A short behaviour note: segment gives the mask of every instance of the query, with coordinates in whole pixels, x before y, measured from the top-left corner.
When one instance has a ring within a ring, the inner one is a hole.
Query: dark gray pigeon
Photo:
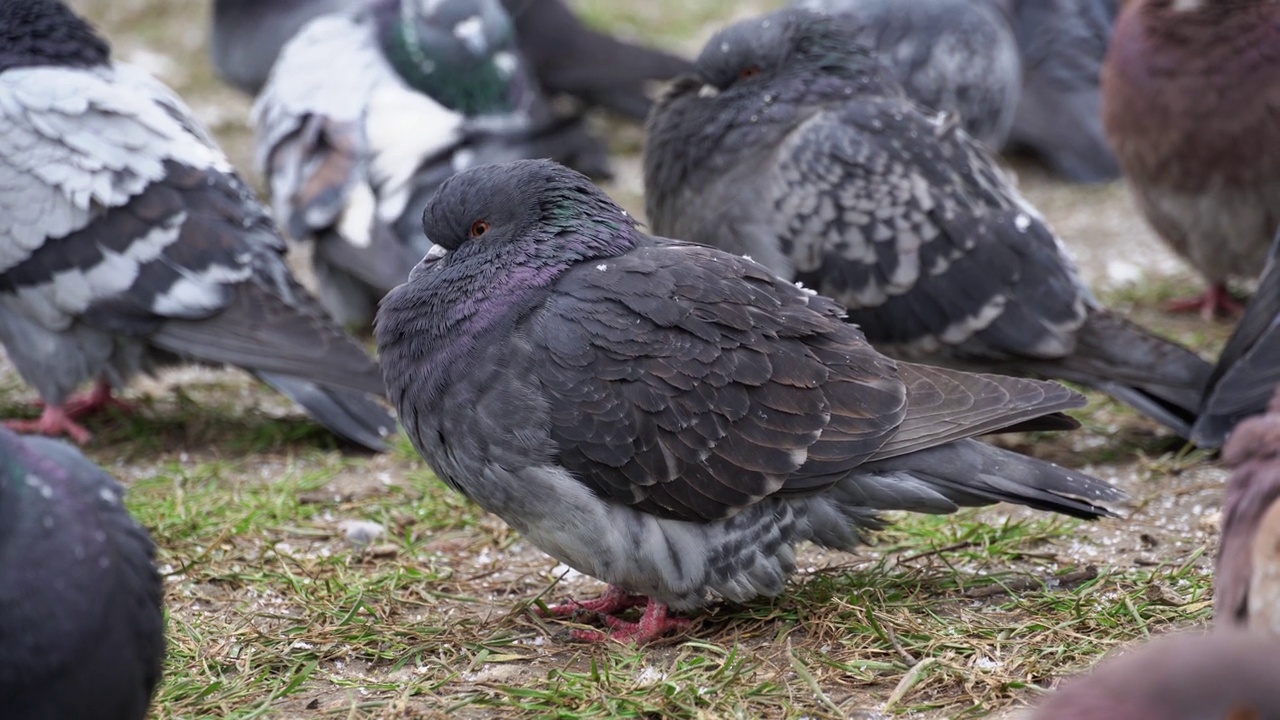
[[[969,369],[1074,381],[1102,390],[1186,436],[1211,366],[1188,350],[1125,321],[1102,308],[1079,279],[1074,264],[1049,226],[1018,192],[990,154],[945,115],[926,112],[910,100],[873,52],[847,41],[853,19],[790,9],[734,25],[711,38],[698,61],[698,75],[679,80],[651,115],[645,157],[646,207],[655,232],[746,254],[780,274],[839,301],[878,349],[898,356]]]
[[[531,64],[540,84],[550,93],[571,95],[590,106],[599,106],[638,120],[645,120],[652,103],[645,86],[654,81],[664,81],[691,70],[690,61],[666,53],[623,41],[585,26],[562,0],[502,0],[514,19],[519,49]]]
[[[378,450],[395,422],[376,399],[383,391],[377,363],[352,339],[339,331],[291,276],[283,256],[286,247],[267,214],[187,107],[166,87],[135,68],[110,62],[108,47],[87,24],[56,0],[8,0],[0,5],[0,338],[21,376],[38,390],[46,405],[38,422],[11,421],[9,425],[44,433],[67,433],[83,443],[90,435],[74,418],[109,400],[111,391],[139,372],[183,360],[240,366],[291,398],[337,435]],[[86,401],[67,401],[76,387],[93,379],[98,388]]]
[[[1198,416],[1192,429],[1191,439],[1199,446],[1209,448],[1220,447],[1234,427],[1244,418],[1262,413],[1274,391],[1280,384],[1280,232],[1278,232],[1271,249],[1257,289],[1249,301],[1239,322],[1221,353],[1207,385]]]
[[[276,212],[293,238],[310,245],[322,303],[342,325],[367,327],[383,294],[402,282],[427,249],[419,232],[422,208],[440,182],[454,172],[474,165],[530,157],[551,157],[573,164],[584,156],[589,174],[607,172],[604,148],[586,134],[578,118],[558,118],[540,95],[515,48],[510,19],[497,0],[379,0],[357,15],[327,15],[311,21],[286,45],[254,109],[260,170],[269,180]]]
[[[1182,633],[1159,638],[1102,664],[1087,676],[1065,682],[1063,688],[1046,698],[1030,716],[1028,720],[1280,720],[1280,644],[1274,637],[1242,631],[1216,631],[1208,634]]]
[[[959,115],[961,125],[969,134],[996,151],[1004,145],[1013,122],[1022,83],[1022,75],[1017,42],[1006,19],[992,6],[967,0],[797,0],[794,7],[850,16],[859,30],[855,40],[875,49],[910,97],[925,107]]]
[[[638,120],[644,120],[652,103],[644,87],[651,81],[667,80],[692,68],[688,61],[663,52],[628,43],[585,26],[561,0],[501,0],[514,22],[517,45],[546,93],[571,95],[587,105],[603,107]],[[221,78],[245,92],[256,95],[267,81],[268,74],[284,44],[309,21],[324,14],[358,11],[374,0],[214,0],[211,49],[214,66]]]
[[[987,0],[991,6],[1000,10],[1012,26],[1020,51],[1023,82],[1007,145],[1009,149],[1026,151],[1040,158],[1049,168],[1069,181],[1094,183],[1114,180],[1120,176],[1119,164],[1109,144],[1102,123],[1100,76],[1120,0]]]
[[[1223,451],[1223,461],[1234,470],[1227,484],[1222,514],[1223,526],[1215,582],[1215,619],[1218,624],[1244,626],[1280,637],[1280,393],[1276,393],[1263,414],[1243,420],[1232,434]]]
[[[146,531],[134,521],[122,504],[123,491],[113,479],[64,442],[36,437],[23,438],[0,426],[0,639],[0,714],[7,720],[142,720],[161,675],[164,644],[163,588],[153,563],[155,548]]]
[[[213,67],[221,79],[248,94],[255,95],[261,90],[282,47],[309,21],[322,15],[338,12],[352,12],[368,4],[371,0],[213,0],[210,48]]]
[[[1077,424],[1058,412],[1084,404],[1082,397],[1057,384],[898,363],[874,351],[836,303],[787,282],[756,262],[709,247],[643,235],[634,221],[585,177],[548,161],[523,161],[465,171],[445,182],[426,210],[423,228],[435,245],[405,283],[383,299],[375,329],[388,389],[415,446],[445,482],[509,523],[535,545],[569,566],[610,583],[612,591],[596,602],[559,607],[610,612],[648,600],[639,625],[613,620],[615,638],[646,641],[677,625],[666,613],[699,607],[713,595],[734,601],[781,593],[794,565],[793,546],[803,540],[851,552],[887,509],[935,513],[1005,501],[1086,518],[1109,514],[1103,504],[1121,500],[1123,493],[1091,477],[970,439],[980,434],[1018,429],[1068,429]]]

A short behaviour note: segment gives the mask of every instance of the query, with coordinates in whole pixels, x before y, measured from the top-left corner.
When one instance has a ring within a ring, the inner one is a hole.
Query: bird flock
[[[136,376],[183,363],[238,367],[295,402],[355,452],[380,452],[402,430],[439,478],[560,562],[608,585],[601,597],[552,605],[538,612],[600,625],[571,631],[573,640],[645,643],[691,628],[688,614],[713,603],[785,594],[801,542],[852,553],[896,511],[939,514],[1002,502],[1088,519],[1124,516],[1125,492],[1085,473],[979,440],[995,433],[1075,431],[1086,398],[1060,381],[1099,390],[1235,469],[1225,488],[1214,631],[1160,639],[1047,697],[1032,718],[1280,718],[1280,394],[1280,153],[1280,5],[1203,0],[808,0],[724,26],[692,60],[627,43],[588,27],[560,0],[214,0],[211,49],[224,80],[256,98],[250,122],[270,203],[257,196],[183,100],[144,71],[113,59],[108,41],[60,0],[0,2],[0,344],[42,406],[36,419],[6,419],[0,430],[0,718],[142,719],[161,677],[164,652],[163,589],[150,536],[126,511],[121,486],[66,441],[93,442],[83,419],[106,407],[130,408],[114,395]],[[1152,229],[1206,279],[1205,293],[1167,308],[1240,318],[1226,348],[1212,361],[1107,309],[1084,283],[1066,246],[998,161],[1001,149],[1026,150],[1070,182],[1126,180]],[[589,117],[604,111],[644,126],[645,227],[595,185],[613,174],[608,147]],[[308,256],[313,278],[304,286],[286,261],[293,250]],[[1227,280],[1257,284],[1250,299],[1233,296]]]

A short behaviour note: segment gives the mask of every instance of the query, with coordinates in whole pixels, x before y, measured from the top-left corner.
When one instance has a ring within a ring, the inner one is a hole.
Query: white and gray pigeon
[[[291,275],[284,259],[285,244],[263,208],[189,110],[170,90],[138,69],[110,61],[108,45],[84,21],[56,0],[6,0],[0,7],[0,339],[21,376],[37,389],[46,406],[38,422],[10,421],[9,425],[48,434],[67,433],[83,443],[90,435],[75,418],[109,400],[111,391],[139,372],[180,361],[239,366],[301,404],[313,417],[338,435],[373,449],[381,449],[395,422],[379,401],[383,389],[377,363],[351,338],[339,330]],[[69,396],[87,380],[98,384],[86,401],[69,401]]]
[[[971,0],[797,0],[793,6],[809,10],[849,16],[858,30],[854,40],[875,49],[910,97],[925,107],[958,115],[965,131],[995,151],[1003,147],[1013,123],[1023,80],[1017,41],[1007,20],[992,6]]]
[[[276,214],[294,239],[310,245],[321,302],[342,325],[368,327],[381,297],[404,279],[426,250],[419,231],[422,208],[439,183],[454,172],[478,164],[528,157],[552,157],[597,175],[606,171],[604,148],[586,133],[579,117],[558,117],[546,103],[515,48],[510,19],[497,0],[377,0],[360,13],[321,16],[307,24],[284,48],[254,109],[260,171],[269,179]]]
[[[1122,319],[1101,307],[1079,278],[1073,262],[1047,223],[1020,195],[989,152],[956,125],[953,117],[926,111],[910,100],[874,52],[848,41],[850,18],[789,9],[729,26],[711,39],[697,61],[698,73],[678,81],[651,114],[644,161],[647,211],[655,232],[748,255],[780,274],[838,300],[879,350],[902,357],[970,369],[1072,381],[1098,388],[1186,436],[1211,367],[1194,353]]]
[[[155,548],[147,532],[132,518],[122,503],[123,491],[117,482],[65,442],[39,437],[22,437],[0,426],[0,639],[0,714],[7,720],[142,720],[161,676],[164,651],[163,587],[154,565]]]
[[[1278,231],[1271,248],[1257,288],[1249,300],[1239,322],[1220,354],[1206,388],[1190,439],[1202,448],[1220,448],[1234,428],[1244,419],[1262,413],[1280,382],[1280,231]]]
[[[588,106],[602,107],[643,122],[652,104],[646,87],[650,82],[668,80],[692,68],[688,60],[654,49],[628,42],[589,27],[561,0],[501,0],[514,23],[517,45],[543,89],[551,95],[567,94]],[[309,21],[326,13],[358,11],[372,0],[214,0],[211,51],[214,68],[222,79],[249,94],[259,94],[283,45]]]
[[[638,625],[611,619],[617,639],[646,641],[684,622],[668,618],[668,610],[692,610],[717,597],[735,601],[780,594],[794,566],[793,546],[803,541],[852,552],[888,510],[942,513],[1004,501],[1085,518],[1103,516],[1124,494],[1089,476],[971,439],[990,432],[1077,427],[1059,411],[1083,405],[1083,397],[1055,383],[988,375],[897,362],[876,352],[835,302],[798,287],[751,260],[710,247],[643,235],[631,218],[584,176],[549,161],[522,161],[464,171],[445,182],[425,211],[424,230],[434,246],[408,280],[383,299],[375,328],[387,386],[411,440],[441,479],[515,528],[536,546],[572,568],[610,583],[611,591],[598,601],[560,606],[557,614],[583,609],[607,613],[648,602]]]

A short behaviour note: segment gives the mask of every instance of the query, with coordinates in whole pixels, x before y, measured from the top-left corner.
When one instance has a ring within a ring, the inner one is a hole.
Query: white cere
[[[602,272],[607,270],[608,269],[608,265],[606,263],[602,263],[595,266],[597,270]]]
[[[1031,219],[1026,213],[1019,213],[1014,220],[1015,227],[1020,232],[1026,232],[1031,223]]]

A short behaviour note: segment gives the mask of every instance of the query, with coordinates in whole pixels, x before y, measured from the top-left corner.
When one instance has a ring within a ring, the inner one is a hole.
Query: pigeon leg
[[[35,433],[51,436],[67,435],[80,444],[86,444],[91,437],[91,433],[82,426],[76,423],[63,406],[57,405],[46,405],[40,418],[36,420],[7,420],[3,423],[11,429],[20,432]]]
[[[1171,313],[1192,312],[1199,312],[1207,322],[1217,317],[1234,317],[1242,313],[1244,309],[1244,303],[1234,297],[1230,292],[1225,283],[1216,283],[1203,293],[1192,297],[1176,299],[1166,304],[1166,310]]]
[[[71,419],[78,419],[106,408],[111,407],[127,413],[135,411],[133,406],[115,397],[108,381],[104,379],[99,379],[90,392],[84,395],[70,399],[65,406],[65,412]]]
[[[691,624],[690,620],[682,618],[674,618],[670,616],[668,606],[664,603],[649,599],[639,622],[633,623],[611,616],[605,616],[605,623],[611,628],[611,632],[604,632],[593,630],[572,630],[569,635],[576,640],[590,642],[600,642],[611,640],[639,645],[650,642],[673,632],[686,630]]]
[[[580,601],[572,600],[548,607],[543,615],[553,617],[569,617],[581,613],[596,613],[606,615],[611,615],[645,603],[647,598],[630,594],[621,587],[611,585],[605,594],[593,600]]]

